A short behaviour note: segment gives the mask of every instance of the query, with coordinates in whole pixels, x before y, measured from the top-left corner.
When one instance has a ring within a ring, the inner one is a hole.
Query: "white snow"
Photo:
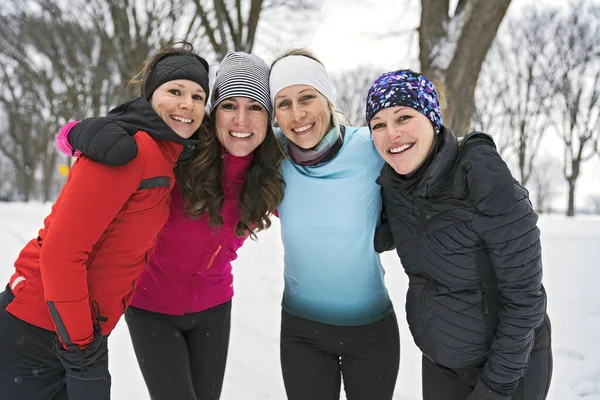
[[[600,332],[600,267],[600,219],[584,218],[570,220],[557,216],[541,217],[545,272],[544,281],[549,297],[549,311],[553,327],[554,373],[549,400],[600,400],[600,347],[597,342]],[[234,265],[236,294],[233,303],[233,318],[230,351],[222,400],[277,400],[286,399],[280,372],[278,348],[283,251],[279,235],[279,224],[277,220],[269,231],[259,234],[258,242],[247,241]],[[400,322],[401,338],[401,366],[394,400],[420,400],[420,355],[413,343],[404,318],[404,294],[407,282],[395,252],[387,252],[383,257],[388,287]],[[49,204],[0,203],[0,285],[4,286],[13,271],[12,264],[25,243],[35,236],[45,216],[50,208]],[[120,321],[110,340],[110,367],[113,381],[112,400],[149,400],[148,396],[132,350],[125,323]]]

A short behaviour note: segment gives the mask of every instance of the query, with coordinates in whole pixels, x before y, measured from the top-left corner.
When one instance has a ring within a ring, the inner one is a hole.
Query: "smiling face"
[[[224,146],[227,151],[235,156],[240,157],[246,156],[255,150],[265,139],[269,122],[269,115],[266,109],[258,102],[249,98],[243,97],[232,97],[219,103],[215,112],[215,125],[217,137],[220,143]]]
[[[177,135],[185,139],[190,138],[199,128],[205,115],[205,105],[206,95],[203,89],[198,83],[188,80],[181,79],[166,82],[158,87],[153,93],[150,102],[153,109]]]
[[[378,151],[385,161],[400,175],[407,175],[416,171],[424,162],[432,150],[435,139],[435,130],[430,120],[423,114],[409,107],[399,106],[393,106],[380,111],[369,121],[375,145]]]
[[[280,90],[275,97],[275,114],[280,127],[287,138],[301,148],[308,149],[315,147],[332,127],[332,117],[328,101],[324,96],[311,86],[305,85],[293,85]]]

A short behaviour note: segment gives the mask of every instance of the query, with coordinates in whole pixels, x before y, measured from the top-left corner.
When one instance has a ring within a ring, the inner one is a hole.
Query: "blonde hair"
[[[323,65],[322,61],[316,57],[312,51],[306,48],[303,47],[291,48],[287,50],[282,54],[275,58],[275,60],[270,64],[271,69],[276,63],[284,58],[291,56],[303,56],[311,59]]]
[[[272,68],[279,61],[287,57],[292,56],[303,56],[311,59],[317,62],[322,65],[324,65],[320,59],[310,50],[304,47],[297,47],[295,48],[290,48],[280,55],[272,62],[270,66]],[[332,126],[339,130],[341,124],[338,115],[338,113],[344,116],[349,123],[349,118],[341,111],[336,109],[330,101],[324,96],[327,102],[331,116],[331,122]],[[275,110],[275,105],[273,105],[273,106]]]

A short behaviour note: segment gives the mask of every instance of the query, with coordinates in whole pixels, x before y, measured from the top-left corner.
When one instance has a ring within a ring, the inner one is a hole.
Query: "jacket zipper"
[[[216,257],[220,251],[222,247],[222,244],[219,244],[216,250],[212,255],[209,261],[208,265],[206,269],[208,269],[212,266],[214,261]]]
[[[188,273],[192,274],[188,280],[189,285],[188,290],[188,300],[185,307],[185,314],[188,314],[190,310],[190,306],[193,302],[192,298],[193,294],[193,282],[192,275],[196,273],[201,273],[200,271],[201,265],[197,265],[195,268],[193,274],[191,271]],[[202,261],[204,258],[205,254],[210,248],[213,243],[215,232],[212,232],[210,236],[209,241],[204,249],[202,253]],[[214,253],[210,257],[208,265],[206,269],[210,268],[210,267],[214,261],[216,254]],[[220,248],[220,244],[217,250],[217,254]]]
[[[191,278],[189,281],[189,297],[188,295],[189,300],[186,306],[185,315],[189,313],[190,308],[189,308],[192,303],[193,284],[193,280]],[[213,252],[206,268],[209,269],[212,265],[215,259],[222,248],[222,244],[219,244],[215,252]],[[212,232],[210,238],[210,240],[204,250],[204,254],[209,249],[213,242],[215,234],[215,232]],[[223,161],[223,170],[227,169],[226,168],[227,160],[227,153],[222,153],[221,157]],[[226,187],[223,188],[226,190]]]

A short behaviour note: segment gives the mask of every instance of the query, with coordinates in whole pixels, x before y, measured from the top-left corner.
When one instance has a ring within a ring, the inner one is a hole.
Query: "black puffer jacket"
[[[133,136],[141,129],[154,139],[169,141],[182,144],[183,148],[177,163],[182,164],[190,162],[194,155],[198,146],[197,133],[190,139],[185,139],[176,134],[156,112],[145,98],[140,97],[131,101],[124,103],[109,111],[106,117],[100,117],[86,118],[72,128],[68,134],[68,143],[72,146],[73,151],[78,150],[91,159],[106,165],[115,166],[125,165],[136,158],[138,150],[137,143]]]
[[[386,163],[378,180],[382,188],[389,229],[385,234],[385,223],[376,236],[376,248],[380,251],[395,246],[409,280],[406,304],[407,319],[416,344],[430,360],[449,368],[484,366],[481,378],[492,390],[509,395],[513,393],[528,363],[536,329],[542,325],[546,309],[546,297],[542,284],[541,245],[536,213],[532,210],[527,191],[514,180],[507,166],[497,152],[492,138],[484,134],[471,134],[463,141],[460,150],[456,136],[446,128],[442,128],[436,153],[415,179],[401,177]]]

